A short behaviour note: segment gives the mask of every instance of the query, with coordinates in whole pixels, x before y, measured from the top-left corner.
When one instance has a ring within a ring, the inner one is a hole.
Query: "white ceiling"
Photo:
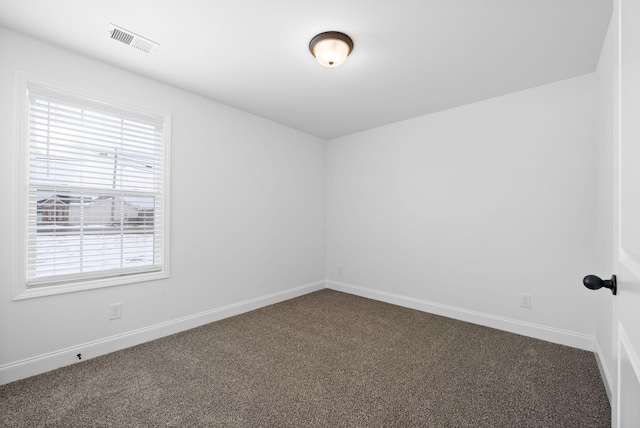
[[[323,138],[331,138],[595,71],[612,8],[611,0],[223,0],[0,0],[0,25],[187,90]],[[317,33],[333,30],[351,35],[355,48],[344,66],[330,70],[319,65],[308,51],[308,42]],[[161,44],[154,54],[147,54],[108,38],[110,22]]]

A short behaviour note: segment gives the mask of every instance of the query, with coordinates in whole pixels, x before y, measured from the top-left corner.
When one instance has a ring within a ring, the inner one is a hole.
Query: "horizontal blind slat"
[[[100,101],[90,98],[68,93],[67,91],[38,84],[29,83],[28,87],[29,97],[32,105],[34,98],[39,98],[43,100],[52,100],[65,105],[71,108],[86,108],[109,115],[113,114],[143,123],[155,124],[159,126],[163,126],[163,119],[157,115],[154,114],[120,106],[114,103]]]

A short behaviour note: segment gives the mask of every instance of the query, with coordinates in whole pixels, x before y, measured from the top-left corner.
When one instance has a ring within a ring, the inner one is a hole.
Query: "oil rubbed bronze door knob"
[[[595,275],[589,275],[584,277],[583,282],[584,286],[592,290],[597,290],[601,288],[607,288],[611,290],[613,295],[617,295],[617,284],[616,275],[612,275],[611,280],[603,280]]]

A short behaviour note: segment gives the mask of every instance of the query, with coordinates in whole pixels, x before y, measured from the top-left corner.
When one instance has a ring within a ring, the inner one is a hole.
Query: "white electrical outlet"
[[[109,309],[109,320],[112,320],[121,318],[122,314],[122,303],[113,303],[115,304],[110,304]]]
[[[521,294],[520,297],[520,305],[521,307],[530,309],[531,307],[531,295],[527,294]]]
[[[338,274],[341,275],[343,274],[343,267],[344,266],[340,265],[338,267]]]

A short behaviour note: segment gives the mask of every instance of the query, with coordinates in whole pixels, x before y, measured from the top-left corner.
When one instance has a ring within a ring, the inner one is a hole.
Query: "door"
[[[618,293],[614,300],[613,314],[614,350],[617,363],[617,392],[612,407],[614,427],[623,428],[640,427],[640,216],[640,0],[619,0],[614,3],[614,18],[611,25],[619,25],[619,37],[618,86],[614,91],[617,107],[614,117],[618,119],[614,127],[616,147],[614,155],[614,193],[618,202],[614,207],[614,268],[618,281]]]

